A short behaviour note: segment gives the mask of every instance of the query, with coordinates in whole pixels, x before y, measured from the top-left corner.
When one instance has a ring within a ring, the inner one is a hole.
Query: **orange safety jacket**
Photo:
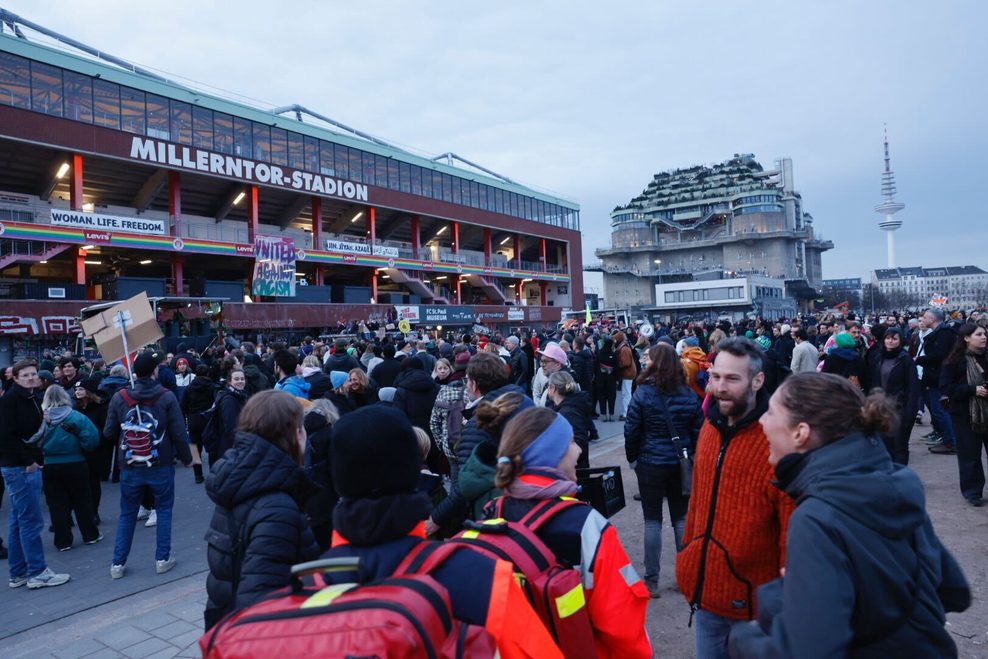
[[[571,533],[579,536],[581,551],[580,569],[597,653],[600,658],[628,659],[653,657],[652,647],[645,628],[645,621],[649,596],[646,588],[625,551],[615,528],[596,510],[587,505],[587,513],[581,527],[573,525]],[[558,552],[551,541],[553,536],[568,530],[558,525],[568,523],[566,517],[561,515],[540,528],[537,533],[554,552]],[[548,485],[553,479],[541,475],[523,474],[517,477],[524,482],[535,485]]]
[[[487,595],[485,628],[495,640],[499,656],[505,659],[563,659],[562,653],[514,578],[513,566],[505,561],[497,559],[494,563],[493,578],[489,584],[475,583],[477,596]],[[350,544],[342,535],[334,530],[331,550]],[[424,522],[410,532],[409,536],[425,539]],[[466,580],[477,579],[477,574],[461,575]],[[477,559],[492,560],[477,553]]]

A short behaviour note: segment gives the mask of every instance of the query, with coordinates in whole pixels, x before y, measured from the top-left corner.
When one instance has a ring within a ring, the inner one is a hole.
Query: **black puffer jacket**
[[[440,386],[425,370],[410,368],[398,375],[395,381],[396,392],[393,400],[395,407],[403,411],[409,419],[411,424],[429,432],[431,414]]]
[[[673,394],[660,394],[652,384],[645,384],[638,387],[633,395],[624,427],[626,455],[629,462],[639,461],[651,465],[678,465],[678,458],[672,443],[665,415],[660,400],[660,395],[665,403],[677,433],[682,441],[687,442],[691,451],[695,445],[704,419],[697,395],[689,387],[681,386]]]
[[[358,360],[348,353],[344,352],[333,354],[324,362],[323,370],[327,375],[333,371],[339,371],[347,373],[353,369],[358,368],[365,368]]]
[[[923,368],[922,384],[928,388],[935,388],[939,385],[941,367],[956,343],[957,335],[947,324],[941,323],[936,329],[921,339],[922,355],[916,356],[915,363]]]
[[[308,396],[310,400],[316,400],[325,396],[328,391],[332,390],[332,382],[329,376],[325,373],[321,371],[316,371],[305,377],[305,381],[310,385]]]
[[[225,387],[216,395],[216,409],[214,414],[218,416],[220,438],[216,446],[207,446],[206,450],[210,453],[211,459],[220,457],[234,445],[235,435],[240,413],[246,403],[248,396],[248,390],[238,391],[230,387]]]
[[[949,398],[948,412],[953,416],[963,418],[970,422],[970,409],[969,405],[971,398],[976,395],[976,387],[968,384],[967,373],[967,361],[965,356],[956,361],[942,364],[939,376],[939,386],[941,394]],[[980,366],[988,373],[988,360],[984,354],[980,354],[976,358]]]
[[[218,461],[206,481],[206,492],[216,506],[206,537],[209,572],[207,579],[207,610],[235,610],[252,604],[269,592],[288,585],[292,565],[315,559],[320,553],[301,508],[314,489],[303,470],[289,455],[271,443],[255,435],[238,432],[233,448]],[[242,559],[239,563],[239,585],[234,599],[234,580],[238,557],[233,549],[242,540]]]
[[[574,434],[574,441],[581,447],[582,451],[577,464],[578,468],[589,468],[589,442],[595,431],[592,417],[593,411],[593,404],[589,393],[582,391],[571,393],[557,406],[547,402],[547,406],[555,410],[567,420],[573,428]]]
[[[594,360],[593,355],[589,349],[585,347],[582,350],[569,352],[568,356],[574,377],[583,391],[592,393],[592,385],[594,366]]]
[[[894,360],[884,390],[885,394],[894,399],[897,407],[901,411],[900,419],[906,419],[915,418],[918,407],[921,392],[915,363],[906,350],[900,350],[897,354],[889,358]],[[881,373],[883,365],[883,361],[886,357],[884,351],[880,349],[869,354],[863,383],[865,391],[869,393],[883,387]]]

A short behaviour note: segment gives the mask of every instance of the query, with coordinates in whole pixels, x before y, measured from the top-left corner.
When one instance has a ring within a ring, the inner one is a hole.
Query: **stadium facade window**
[[[253,158],[260,161],[267,162],[271,160],[271,140],[270,127],[253,121],[251,134],[253,143],[252,146]]]
[[[231,155],[234,153],[234,126],[233,117],[228,114],[218,112],[214,112],[214,150],[220,153]]]
[[[170,119],[169,100],[163,97],[152,94],[146,94],[146,134],[150,137],[166,140],[171,140],[171,134],[169,128]]]
[[[271,127],[271,163],[282,166],[288,166],[288,151],[287,132],[283,128]]]
[[[320,153],[320,165],[318,170],[321,174],[329,176],[335,176],[339,171],[335,153],[339,149],[331,143],[324,141],[319,141]]]
[[[399,183],[400,191],[406,193],[410,193],[411,189],[411,176],[409,163],[403,162],[399,162]]]
[[[433,171],[432,174],[432,194],[433,198],[439,200],[443,199],[443,176],[441,172]]]
[[[355,182],[363,182],[361,159],[361,153],[358,149],[348,148],[349,175],[346,178]]]
[[[63,77],[65,96],[64,106],[65,118],[89,124],[93,124],[93,86],[91,77],[64,70]]]
[[[145,92],[122,86],[120,90],[121,110],[121,127],[124,131],[141,135],[145,134],[146,105]]]
[[[93,86],[94,98],[94,124],[101,126],[119,130],[121,118],[120,87],[115,83],[96,79]]]
[[[304,136],[304,147],[305,165],[304,169],[310,172],[316,172],[320,171],[320,142],[316,137]]]
[[[30,64],[29,60],[7,53],[0,53],[0,103],[11,106],[26,109],[31,109]]]
[[[375,170],[376,182],[377,187],[388,188],[388,158],[381,155],[375,155]]]
[[[389,158],[387,167],[388,169],[388,188],[391,190],[399,190],[400,188],[399,161],[393,158]]]
[[[305,169],[305,163],[304,140],[302,135],[292,132],[287,132],[288,144],[288,150],[289,166],[295,169]]]
[[[422,187],[422,195],[426,197],[432,197],[432,182],[431,171],[423,168],[421,171]]]
[[[451,177],[451,202],[455,204],[462,204],[462,179],[455,177]]]
[[[245,157],[251,157],[253,152],[252,139],[252,122],[238,117],[233,117],[233,155]]]
[[[193,146],[200,149],[213,150],[213,111],[206,108],[196,106],[192,108],[193,126]]]
[[[184,145],[191,145],[192,141],[193,125],[191,104],[172,100],[170,106],[171,110],[170,131],[174,141]]]
[[[63,116],[62,69],[42,63],[33,62],[31,66],[31,109],[36,111],[55,116]]]
[[[421,195],[422,191],[421,168],[414,165],[410,165],[410,180],[411,194]]]

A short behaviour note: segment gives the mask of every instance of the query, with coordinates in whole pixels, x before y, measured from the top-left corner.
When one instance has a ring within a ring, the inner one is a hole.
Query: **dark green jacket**
[[[96,427],[85,415],[72,409],[61,423],[50,425],[42,446],[45,456],[45,464],[61,464],[85,461],[84,452],[89,452],[95,450],[99,443],[99,432]]]

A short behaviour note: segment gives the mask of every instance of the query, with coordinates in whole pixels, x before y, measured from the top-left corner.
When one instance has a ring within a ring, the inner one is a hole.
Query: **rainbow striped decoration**
[[[299,250],[299,262],[333,265],[349,265],[378,268],[398,268],[416,271],[532,279],[538,281],[569,282],[571,277],[567,274],[518,270],[441,262],[431,262],[371,255],[355,255],[313,250]],[[142,250],[153,250],[182,253],[226,255],[253,259],[253,246],[240,244],[170,236],[152,236],[111,231],[109,243],[101,242],[110,246]],[[7,239],[68,243],[81,245],[93,243],[86,236],[86,229],[14,222],[2,222],[0,226],[0,237]]]

